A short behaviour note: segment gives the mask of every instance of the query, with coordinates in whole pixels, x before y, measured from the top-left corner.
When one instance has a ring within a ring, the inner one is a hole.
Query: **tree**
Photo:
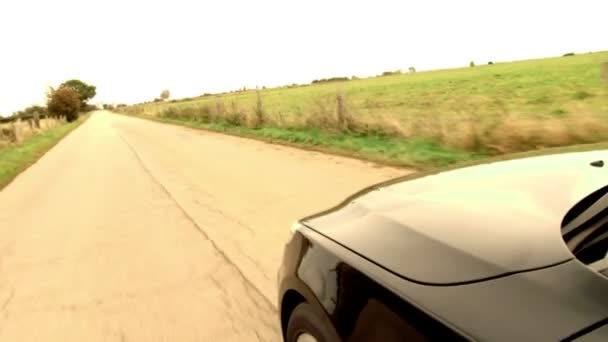
[[[96,94],[96,87],[92,85],[89,85],[81,81],[76,79],[72,79],[65,82],[60,85],[60,87],[67,87],[71,88],[76,91],[79,96],[80,100],[80,108],[87,108],[87,101],[93,98]]]
[[[409,73],[415,73],[416,71],[415,67],[412,66],[408,68]]]
[[[81,98],[79,93],[74,88],[66,86],[61,86],[57,89],[50,89],[48,96],[47,106],[49,113],[56,117],[61,116],[65,116],[69,123],[78,119],[81,102]]]
[[[170,97],[170,93],[169,90],[163,90],[160,95],[160,99],[164,101],[165,100],[166,100]]]

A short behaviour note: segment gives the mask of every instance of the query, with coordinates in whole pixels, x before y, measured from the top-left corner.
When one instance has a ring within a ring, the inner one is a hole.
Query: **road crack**
[[[254,283],[247,278],[244,273],[233,260],[228,257],[224,250],[220,248],[217,244],[186,210],[183,207],[167,188],[153,173],[147,166],[137,151],[121,133],[117,129],[116,133],[132,153],[138,162],[143,171],[148,175],[153,182],[157,184],[161,189],[191,223],[196,229],[211,245],[221,258],[225,260],[227,264],[231,265],[235,270],[241,279],[245,282],[246,288],[252,289],[262,300],[264,305],[271,310],[276,312],[277,308],[273,304]]]
[[[0,312],[1,312],[5,314],[9,304],[10,304],[14,297],[15,292],[14,289],[15,288],[11,288],[10,292],[6,299],[4,300],[2,305],[0,308]]]
[[[249,232],[253,236],[255,236],[255,231],[250,227],[239,220],[228,215],[221,210],[215,208],[209,205],[204,204],[197,201],[197,204],[199,204],[203,206],[208,210],[214,212],[223,217],[223,218],[233,222],[238,226],[243,228]]]

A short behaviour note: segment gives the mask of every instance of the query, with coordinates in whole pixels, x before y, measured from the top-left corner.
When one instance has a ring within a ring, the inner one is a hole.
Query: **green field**
[[[601,142],[608,139],[608,84],[600,75],[608,71],[608,52],[570,56],[407,74],[285,88],[266,89],[208,96],[189,100],[131,106],[124,109],[127,114],[154,116],[199,127],[322,149],[398,164],[420,166],[440,166],[491,155],[533,150],[539,148]],[[264,125],[251,125],[256,113],[263,113]],[[336,98],[340,90],[344,95],[339,111]],[[339,124],[336,118],[338,110],[348,125]]]
[[[87,114],[78,120],[70,123],[66,123],[52,128],[42,133],[32,137],[19,144],[9,146],[0,148],[0,190],[10,183],[17,175],[33,164],[64,137],[76,128],[88,118]]]

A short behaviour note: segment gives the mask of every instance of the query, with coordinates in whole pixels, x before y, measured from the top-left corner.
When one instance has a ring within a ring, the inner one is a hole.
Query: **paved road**
[[[297,218],[333,205],[362,186],[406,173],[402,170],[377,166],[359,161],[262,143],[256,141],[209,133],[101,112],[97,112],[86,122],[0,193],[0,341],[280,341],[275,294],[276,272],[290,223]]]

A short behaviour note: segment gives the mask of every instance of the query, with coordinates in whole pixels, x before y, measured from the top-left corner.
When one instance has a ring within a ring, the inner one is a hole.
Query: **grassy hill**
[[[533,150],[537,148],[599,142],[608,139],[608,82],[602,79],[608,72],[608,51],[571,56],[486,65],[456,69],[440,70],[292,87],[246,91],[202,97],[180,101],[136,105],[123,109],[128,114],[151,116],[162,120],[266,139],[275,140],[393,163],[421,166],[440,166],[490,155]]]

